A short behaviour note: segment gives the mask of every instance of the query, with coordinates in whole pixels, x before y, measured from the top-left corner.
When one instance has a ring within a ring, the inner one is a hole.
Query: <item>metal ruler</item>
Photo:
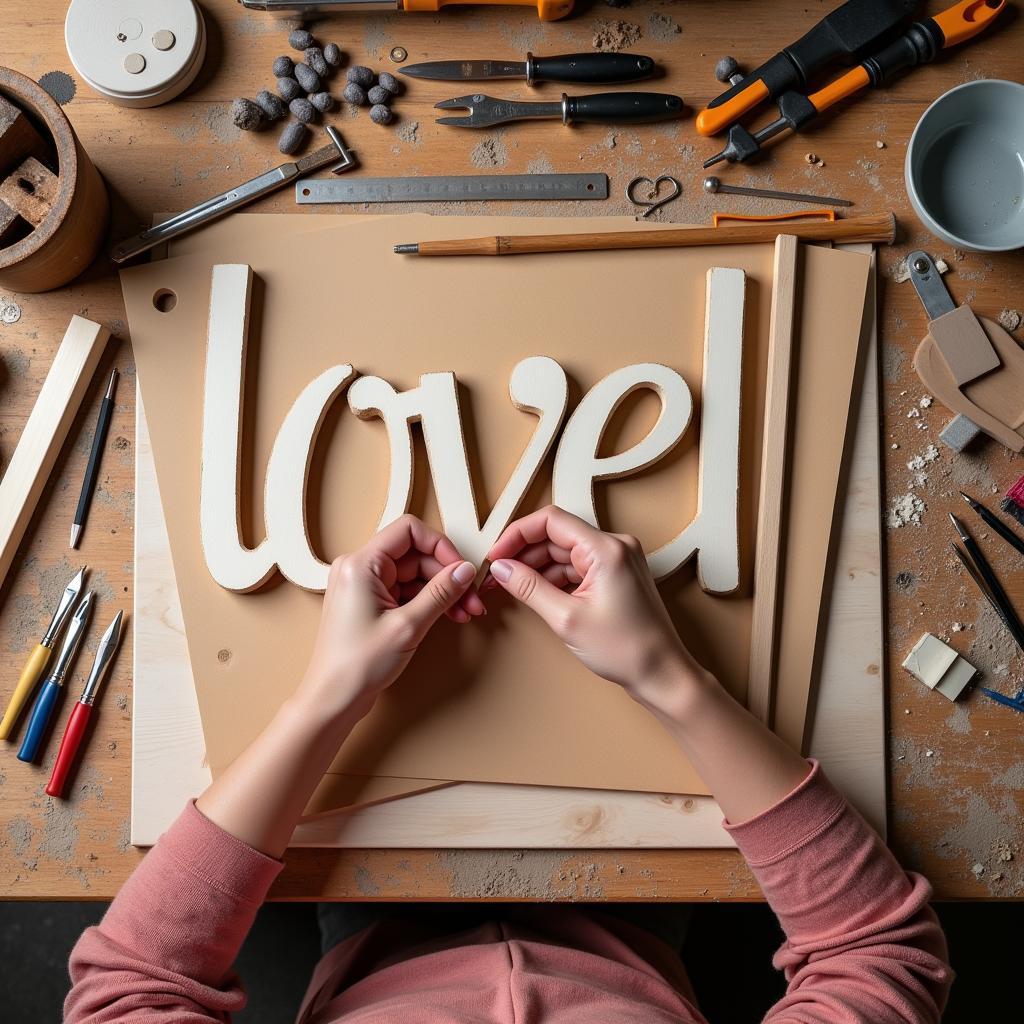
[[[595,200],[608,198],[608,177],[601,173],[556,173],[550,174],[493,175],[374,178],[365,177],[340,179],[314,178],[300,180],[295,184],[297,204],[457,201],[546,200]]]

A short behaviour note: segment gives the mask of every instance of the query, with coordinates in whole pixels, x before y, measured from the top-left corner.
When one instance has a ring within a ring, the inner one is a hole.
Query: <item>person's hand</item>
[[[297,694],[314,707],[329,714],[352,712],[360,717],[370,710],[378,694],[399,676],[434,623],[444,614],[460,624],[486,612],[478,594],[470,590],[476,571],[472,563],[464,561],[450,540],[411,515],[405,515],[379,532],[361,548],[332,562],[320,623],[309,666]]]
[[[639,542],[631,536],[605,533],[558,507],[549,506],[509,525],[488,553],[491,564],[486,590],[497,584],[539,614],[575,656],[595,673],[624,687],[633,697],[654,710],[664,710],[682,680],[706,675],[685,649],[671,621],[655,585]]]

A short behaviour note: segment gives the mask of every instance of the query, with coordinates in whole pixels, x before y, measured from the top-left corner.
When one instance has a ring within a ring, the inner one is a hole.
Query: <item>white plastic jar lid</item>
[[[190,85],[201,69],[206,49],[206,30],[202,15],[193,0],[72,0],[65,21],[65,41],[69,56],[79,74],[98,92],[113,102],[136,107],[154,106],[172,99]]]

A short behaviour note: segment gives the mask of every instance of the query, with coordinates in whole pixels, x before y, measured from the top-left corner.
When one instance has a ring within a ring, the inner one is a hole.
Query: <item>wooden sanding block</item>
[[[952,701],[956,700],[975,675],[976,669],[953,649],[932,634],[925,632],[904,661],[903,666],[923,684]]]
[[[915,352],[914,367],[926,388],[946,407],[1015,452],[1024,451],[1024,348],[998,323],[976,315],[968,305],[956,307],[929,256],[920,250],[908,256],[907,263],[914,286],[930,318],[929,330]]]
[[[34,157],[29,156],[0,184],[0,201],[35,227],[39,226],[48,215],[58,196],[60,187],[58,177]]]

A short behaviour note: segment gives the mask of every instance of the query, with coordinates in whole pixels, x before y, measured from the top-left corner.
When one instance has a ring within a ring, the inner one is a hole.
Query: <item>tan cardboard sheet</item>
[[[168,523],[211,763],[216,773],[247,744],[299,678],[320,600],[281,583],[254,595],[231,595],[213,584],[202,561],[197,531],[199,419],[210,264],[247,260],[260,278],[251,353],[256,394],[246,492],[260,496],[268,449],[287,406],[313,374],[342,361],[408,388],[428,369],[454,369],[461,380],[471,450],[478,461],[482,508],[487,509],[516,460],[534,422],[507,404],[507,374],[521,357],[541,353],[560,359],[580,391],[625,362],[653,359],[676,366],[699,393],[705,270],[710,265],[743,266],[750,276],[744,488],[744,535],[751,536],[771,258],[771,247],[538,257],[527,260],[401,260],[389,254],[392,242],[418,237],[508,230],[510,220],[394,218],[283,239],[273,246],[238,245],[236,240],[197,255],[126,272],[125,292]],[[525,611],[504,606],[495,610],[481,629],[461,632],[447,624],[347,746],[334,768],[355,773],[683,792],[706,791],[648,716],[613,687],[586,674]],[[380,423],[358,421],[341,406],[317,458],[324,474],[313,531],[324,557],[360,543],[373,529],[383,495],[388,459]],[[651,547],[671,537],[693,515],[697,448],[694,435],[644,476],[607,485],[600,494],[603,523],[635,532]],[[743,698],[750,597],[712,598],[700,592],[689,567],[662,588],[678,625],[697,654]],[[833,322],[833,345],[856,344],[842,326],[864,298],[855,294],[864,258],[828,252],[836,271],[825,276],[832,292],[822,325]],[[619,444],[646,431],[656,410],[646,395],[629,410]],[[175,290],[179,302],[171,314],[157,313],[150,300],[158,287]],[[249,541],[261,536],[260,510],[247,502]],[[413,509],[433,517],[423,478]],[[530,223],[537,230],[559,230],[547,221]],[[527,505],[545,500],[540,486]]]

